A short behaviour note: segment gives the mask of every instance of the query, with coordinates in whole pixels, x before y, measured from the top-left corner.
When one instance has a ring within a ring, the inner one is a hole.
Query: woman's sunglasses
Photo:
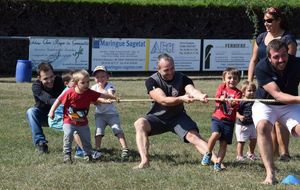
[[[271,24],[274,20],[275,19],[268,19],[264,20],[264,22]]]

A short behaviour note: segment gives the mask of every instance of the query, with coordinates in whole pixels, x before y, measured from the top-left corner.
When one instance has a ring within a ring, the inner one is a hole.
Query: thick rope
[[[257,101],[262,102],[278,102],[277,100],[273,99],[234,99],[226,98],[225,101],[244,101],[253,102]],[[207,100],[213,100],[217,101],[218,100],[222,100],[219,98],[207,98]]]
[[[277,100],[273,99],[234,99],[226,98],[225,101],[248,101],[252,102],[256,101],[263,102],[278,102]],[[154,100],[152,99],[119,99],[118,103],[119,102],[151,102]],[[222,100],[219,98],[207,98],[207,100],[217,101],[218,100]],[[198,99],[197,101],[199,101]]]

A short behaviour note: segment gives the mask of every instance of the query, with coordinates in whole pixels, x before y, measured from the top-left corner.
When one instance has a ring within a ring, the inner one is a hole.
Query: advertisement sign
[[[43,62],[48,62],[52,64],[54,70],[85,69],[89,68],[88,60],[89,54],[89,39],[87,38],[58,37],[30,37],[29,54],[29,60],[31,60],[33,65],[33,69],[35,69],[37,65]]]
[[[240,70],[248,70],[249,63],[252,53],[252,40],[240,40],[242,39],[234,40],[235,39],[227,40],[221,39],[219,40],[204,40],[203,49],[203,62],[202,66],[203,71],[221,71],[228,67],[234,67]]]
[[[105,65],[109,71],[144,71],[146,67],[145,68],[146,62],[146,47],[150,40],[144,39],[132,39],[110,38],[93,38],[92,51],[92,69],[99,65]]]
[[[300,57],[300,40],[296,40],[297,44],[297,46],[296,57]]]
[[[199,39],[150,39],[149,58],[149,70],[151,71],[155,71],[156,69],[156,62],[158,55],[163,54],[161,53],[166,53],[173,57],[175,63],[175,67],[177,71],[200,71],[200,60],[201,44],[201,40]]]
[[[108,38],[93,38],[92,57],[92,69],[99,65],[103,65],[107,67],[109,71],[156,71],[156,62],[158,55],[163,53],[167,53],[173,57],[175,61],[176,70],[181,71],[200,71],[200,65],[201,40],[191,39],[130,39]]]

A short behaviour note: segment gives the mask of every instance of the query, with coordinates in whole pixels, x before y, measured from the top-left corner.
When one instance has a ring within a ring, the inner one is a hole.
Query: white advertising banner
[[[166,53],[173,57],[175,63],[175,67],[177,71],[200,71],[200,60],[201,44],[201,40],[199,39],[150,39],[149,58],[149,70],[151,71],[155,71],[156,69],[156,62],[158,55],[163,54],[161,53]]]
[[[146,63],[146,47],[150,40],[144,39],[132,39],[110,38],[93,38],[92,51],[92,69],[99,65],[105,65],[109,71],[144,71]]]
[[[203,71],[221,71],[228,67],[234,67],[240,70],[248,70],[249,63],[252,53],[252,47],[253,41],[249,39],[247,40],[236,39],[227,40],[221,39],[215,40],[204,40],[203,45]]]
[[[92,57],[92,70],[98,65],[103,65],[107,67],[109,71],[156,71],[156,60],[158,56],[163,53],[167,53],[173,57],[175,61],[176,70],[181,71],[200,71],[200,65],[201,40],[191,39],[130,39],[108,38],[93,38]]]
[[[300,40],[298,39],[295,41],[297,42],[297,46],[296,57],[300,57]]]
[[[55,70],[84,69],[88,69],[89,67],[88,61],[89,57],[89,38],[61,37],[30,37],[29,54],[29,60],[31,60],[33,65],[34,70],[38,64],[44,61],[51,63],[54,69]]]

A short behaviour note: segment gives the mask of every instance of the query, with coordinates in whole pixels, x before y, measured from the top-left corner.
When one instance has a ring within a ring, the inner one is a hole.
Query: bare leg
[[[289,152],[289,132],[287,128],[278,122],[275,123],[275,128],[277,137],[277,141],[278,141],[280,155],[290,155]]]
[[[274,157],[279,157],[279,150],[278,146],[279,146],[278,144],[276,131],[275,126],[273,129],[272,127],[271,136],[273,149],[273,153]]]
[[[220,134],[216,132],[213,132],[211,135],[211,136],[208,141],[208,152],[212,152],[216,142],[220,137]]]
[[[292,135],[295,137],[300,137],[300,124],[296,125],[292,130]]]
[[[277,181],[275,177],[275,168],[274,164],[273,147],[271,143],[270,143],[272,138],[271,135],[273,125],[270,122],[266,120],[262,120],[256,125],[258,138],[257,139],[258,145],[263,163],[265,167],[266,171],[266,177],[263,183],[268,184],[275,184]]]
[[[217,163],[221,163],[223,160],[226,154],[227,146],[227,142],[225,141],[220,141],[220,146],[217,157],[218,157],[217,162]]]
[[[203,155],[207,152],[212,152],[212,160],[215,164],[217,161],[217,157],[215,153],[213,152],[212,151],[213,147],[212,145],[210,149],[208,146],[208,143],[204,140],[196,130],[190,130],[186,135],[186,140],[195,146],[199,153]],[[210,143],[214,145],[216,141],[217,140],[211,140],[212,142]],[[214,144],[212,143],[214,142]]]
[[[237,156],[242,157],[244,156],[243,153],[244,146],[245,142],[238,142],[236,150],[237,152]]]
[[[103,135],[96,135],[95,138],[95,149],[99,151],[100,151],[102,141]]]
[[[128,148],[125,138],[124,134],[118,134],[117,136],[120,143],[122,147],[122,149],[128,149]]]
[[[83,146],[79,135],[77,132],[74,132],[74,140],[77,145],[83,150]]]
[[[141,160],[139,165],[133,168],[137,169],[141,169],[144,168],[149,167],[149,142],[148,133],[150,132],[151,128],[150,124],[149,123],[146,119],[142,118],[139,118],[134,124],[136,132],[136,140],[137,146],[140,156]]]
[[[250,139],[249,146],[249,151],[251,154],[255,154],[255,148],[257,143],[257,139]]]

